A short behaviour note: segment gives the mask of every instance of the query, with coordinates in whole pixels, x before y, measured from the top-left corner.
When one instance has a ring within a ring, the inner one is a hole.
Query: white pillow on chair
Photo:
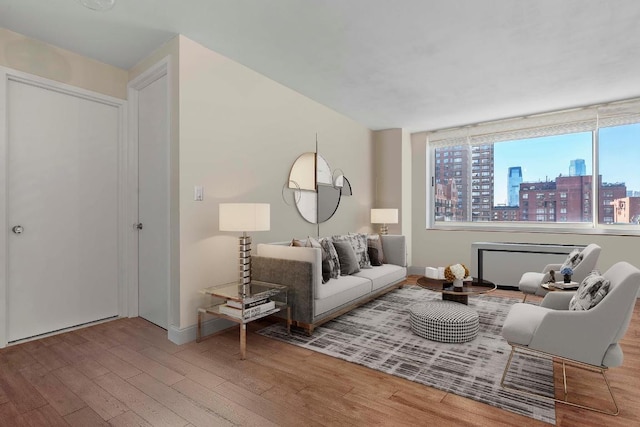
[[[592,272],[583,280],[569,304],[569,310],[588,310],[596,306],[606,295],[609,291],[610,287],[610,281],[596,272]]]

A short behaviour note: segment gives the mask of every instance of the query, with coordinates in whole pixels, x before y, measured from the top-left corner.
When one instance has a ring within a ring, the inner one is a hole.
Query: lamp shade
[[[398,223],[398,209],[371,209],[371,223],[378,224],[394,224]]]
[[[270,204],[258,203],[221,203],[219,206],[219,227],[220,231],[240,231],[244,232],[257,231],[266,231],[270,230]]]

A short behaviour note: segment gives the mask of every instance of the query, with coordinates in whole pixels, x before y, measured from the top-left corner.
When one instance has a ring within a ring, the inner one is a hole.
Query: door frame
[[[10,81],[18,82],[112,106],[118,109],[118,201],[118,271],[118,316],[124,316],[127,311],[126,302],[126,282],[128,265],[126,249],[127,231],[126,222],[128,206],[127,193],[127,156],[128,152],[126,131],[127,107],[127,101],[81,88],[0,66],[0,172],[0,229],[0,250],[0,348],[7,347],[8,329],[8,294],[9,290],[8,275],[9,236],[8,211],[8,193],[9,189],[8,174],[8,151],[9,147],[7,123],[8,109],[7,89]]]
[[[129,122],[128,181],[128,210],[127,214],[129,227],[135,233],[130,233],[127,242],[129,264],[127,286],[127,301],[129,317],[136,317],[139,313],[139,258],[138,254],[139,246],[138,231],[133,228],[139,219],[138,202],[139,187],[138,182],[139,173],[138,164],[138,151],[139,147],[138,128],[139,120],[138,116],[139,98],[139,91],[162,77],[166,76],[167,94],[167,121],[165,130],[167,134],[169,162],[168,169],[169,175],[167,184],[169,188],[169,257],[168,262],[169,276],[167,294],[167,332],[174,323],[171,314],[178,303],[172,296],[172,285],[175,281],[174,276],[178,270],[175,263],[175,246],[174,230],[176,230],[176,216],[173,211],[175,196],[172,180],[172,171],[175,165],[175,156],[172,149],[171,136],[172,105],[173,101],[172,84],[171,55],[167,55],[128,83],[128,97],[129,107],[128,118]]]

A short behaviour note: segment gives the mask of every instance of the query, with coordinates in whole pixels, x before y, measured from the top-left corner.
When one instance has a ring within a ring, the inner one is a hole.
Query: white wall
[[[369,211],[373,203],[373,148],[371,130],[265,77],[182,36],[178,36],[151,54],[130,70],[122,70],[0,28],[0,65],[120,98],[126,99],[127,83],[168,55],[171,59],[171,92],[173,103],[171,107],[171,220],[173,225],[171,240],[171,303],[170,324],[182,329],[196,324],[196,308],[206,301],[197,291],[203,287],[236,280],[237,235],[218,232],[218,204],[225,201],[244,202],[266,202],[271,204],[271,231],[253,235],[254,244],[298,237],[338,234],[354,231],[370,231]],[[302,152],[315,151],[317,133],[320,152],[333,169],[341,169],[351,184],[354,196],[343,197],[335,217],[320,226],[308,223],[299,215],[295,207],[286,204],[281,194],[293,162]],[[193,202],[193,185],[204,185],[205,201]]]
[[[375,187],[374,208],[397,208],[399,212],[399,224],[388,224],[389,234],[403,234],[407,237],[408,261],[411,262],[411,242],[412,226],[411,215],[412,205],[411,190],[412,186],[411,175],[412,164],[411,159],[411,143],[410,134],[406,131],[398,128],[377,131],[373,133],[375,151],[373,172]],[[377,229],[380,225],[374,225]]]
[[[319,151],[333,169],[340,168],[351,184],[354,196],[343,198],[334,217],[319,227],[321,236],[369,229],[369,212],[373,198],[372,170],[373,156],[371,133],[367,128],[231,60],[181,36],[179,51],[180,120],[179,133],[180,191],[180,328],[196,323],[196,310],[206,299],[197,292],[201,288],[235,280],[237,276],[237,235],[218,231],[218,205],[222,202],[265,202],[271,204],[271,231],[253,233],[253,243],[288,240],[294,237],[316,236],[319,228],[305,221],[293,206],[288,206],[283,200],[282,189],[294,160],[303,152],[315,151],[315,138],[318,133]],[[204,185],[204,202],[193,202],[194,185]]]
[[[594,234],[589,235],[581,234],[558,233],[481,231],[469,230],[451,231],[426,229],[426,178],[427,174],[425,133],[412,134],[412,205],[413,239],[412,265],[421,267],[428,266],[441,266],[459,262],[471,265],[471,244],[478,241],[485,242],[553,243],[585,245],[594,242],[602,247],[597,267],[603,271],[618,261],[626,261],[640,267],[640,253],[637,248],[640,241],[638,236],[621,236]]]
[[[127,71],[42,42],[5,29],[0,28],[0,65],[81,88],[97,92],[122,99],[126,99],[128,76]]]

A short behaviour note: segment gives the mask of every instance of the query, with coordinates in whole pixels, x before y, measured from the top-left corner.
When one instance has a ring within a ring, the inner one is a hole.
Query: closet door
[[[14,341],[118,315],[118,152],[119,108],[98,101],[10,79],[7,90],[8,122],[8,218],[10,231],[8,237],[8,342]]]
[[[139,222],[143,227],[138,234],[138,264],[139,316],[165,329],[168,329],[168,304],[170,269],[169,237],[170,233],[169,202],[169,121],[167,83],[168,76],[164,75],[138,91],[138,176],[139,180],[138,195]]]

